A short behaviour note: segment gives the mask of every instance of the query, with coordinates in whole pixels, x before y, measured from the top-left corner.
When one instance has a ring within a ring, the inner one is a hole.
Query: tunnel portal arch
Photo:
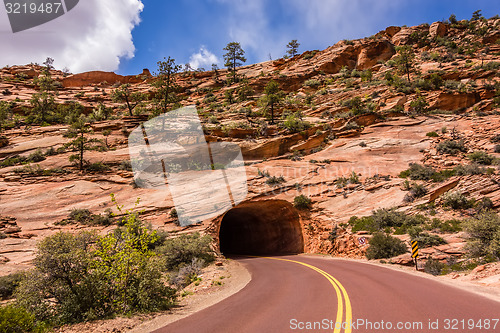
[[[304,242],[300,220],[300,216],[295,208],[288,201],[282,200],[263,200],[243,203],[225,213],[220,222],[219,237],[219,243],[221,252],[225,254],[245,254],[249,255],[280,254],[302,253],[304,250]]]

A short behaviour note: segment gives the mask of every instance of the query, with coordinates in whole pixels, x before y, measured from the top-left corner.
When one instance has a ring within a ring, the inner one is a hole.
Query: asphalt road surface
[[[251,273],[252,279],[244,289],[215,305],[161,328],[155,332],[188,333],[225,333],[336,332],[430,332],[434,333],[453,332],[500,332],[500,304],[490,299],[425,278],[373,265],[356,262],[309,256],[281,256],[268,258],[258,257],[241,257],[237,258]]]

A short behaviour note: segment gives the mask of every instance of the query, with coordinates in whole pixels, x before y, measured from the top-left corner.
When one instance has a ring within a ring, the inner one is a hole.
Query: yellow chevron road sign
[[[418,256],[418,242],[416,241],[412,241],[412,258],[417,258]]]

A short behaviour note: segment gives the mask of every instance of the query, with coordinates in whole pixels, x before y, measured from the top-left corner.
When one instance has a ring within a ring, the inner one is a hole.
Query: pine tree
[[[405,45],[407,46],[404,46],[396,47],[396,52],[397,50],[398,55],[396,59],[396,63],[398,66],[398,68],[402,74],[406,74],[407,76],[408,82],[412,82],[410,80],[410,72],[413,71],[414,67],[414,63],[415,55],[411,46]]]
[[[286,45],[287,49],[286,53],[291,57],[293,57],[298,54],[298,49],[300,45],[296,39],[295,39],[291,41]]]
[[[51,58],[47,58],[44,64],[45,66],[40,76],[34,79],[35,84],[38,88],[38,92],[33,94],[30,103],[32,107],[30,117],[32,122],[42,124],[46,123],[48,121],[51,114],[56,107],[55,101],[56,89],[54,80],[52,79],[50,70],[53,69],[52,63],[55,61]]]
[[[83,114],[72,122],[70,129],[65,135],[65,137],[72,138],[73,140],[65,144],[63,148],[68,149],[77,153],[69,157],[70,162],[77,162],[77,165],[80,171],[83,171],[86,162],[84,159],[84,153],[87,151],[103,150],[104,149],[102,140],[94,138],[89,138],[88,135],[93,133],[92,129],[90,125],[90,119]]]
[[[158,108],[155,113],[165,113],[169,111],[169,106],[173,103],[177,102],[178,100],[176,93],[180,86],[175,82],[175,75],[181,70],[182,66],[175,64],[175,59],[168,57],[168,59],[164,58],[164,61],[158,61],[158,72],[156,75],[156,79],[153,83],[153,85],[156,89],[155,101],[156,101]]]
[[[484,19],[484,17],[481,13],[482,10],[478,10],[474,12],[473,12],[472,16],[471,21],[477,21],[483,19]]]
[[[237,79],[236,74],[236,67],[241,66],[247,60],[244,56],[245,51],[241,47],[240,43],[236,42],[231,42],[223,49],[227,51],[227,53],[223,55],[225,61],[225,65],[232,74],[233,76],[233,80],[235,83]]]
[[[133,110],[143,102],[147,97],[146,95],[140,92],[132,92],[130,89],[130,84],[124,84],[118,88],[113,91],[112,96],[112,100],[119,103],[123,101],[126,105],[130,116],[133,116]]]
[[[264,92],[265,92],[266,105],[269,107],[271,114],[271,124],[274,124],[274,108],[276,104],[280,101],[282,96],[281,92],[279,88],[279,84],[276,81],[272,80],[266,85]]]

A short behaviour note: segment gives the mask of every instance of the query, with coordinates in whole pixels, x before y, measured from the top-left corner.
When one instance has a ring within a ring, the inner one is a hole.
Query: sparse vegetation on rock
[[[366,252],[366,257],[369,259],[379,259],[390,258],[407,252],[407,248],[405,244],[400,240],[390,235],[383,233],[379,232],[375,233],[369,241],[369,246]]]
[[[310,209],[312,205],[312,200],[308,197],[304,195],[301,194],[301,195],[295,197],[294,200],[294,206],[299,209]]]
[[[500,218],[498,214],[490,211],[491,212],[484,212],[475,217],[465,220],[463,224],[464,229],[469,235],[469,237],[466,249],[470,256],[474,257],[491,256],[497,259],[500,259]]]

